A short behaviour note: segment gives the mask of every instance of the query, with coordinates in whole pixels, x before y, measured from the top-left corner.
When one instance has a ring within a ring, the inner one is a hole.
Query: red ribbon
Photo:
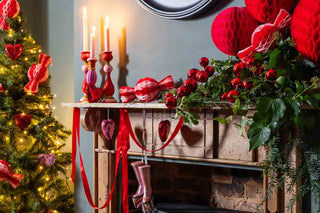
[[[101,209],[106,208],[109,204],[113,195],[116,183],[116,178],[118,173],[118,169],[120,160],[120,156],[122,156],[122,166],[121,164],[122,172],[122,200],[123,208],[122,213],[129,213],[128,194],[128,162],[127,164],[128,157],[127,153],[130,147],[129,134],[137,145],[144,150],[148,152],[155,152],[163,149],[170,144],[170,143],[175,137],[181,128],[183,123],[183,117],[181,117],[173,133],[166,143],[160,148],[156,150],[148,150],[143,147],[136,138],[133,132],[128,113],[126,109],[119,109],[120,113],[119,128],[117,139],[116,159],[115,178],[111,191],[107,200],[103,206],[99,207],[95,206],[93,202],[89,185],[83,162],[80,147],[80,108],[74,108],[73,115],[72,147],[72,171],[71,176],[73,183],[75,179],[74,177],[76,170],[76,160],[77,142],[78,140],[80,162],[82,182],[87,199],[90,205],[95,209]]]

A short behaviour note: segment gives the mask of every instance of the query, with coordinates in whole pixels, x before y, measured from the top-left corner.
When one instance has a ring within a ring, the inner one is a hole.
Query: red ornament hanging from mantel
[[[1,15],[0,22],[0,29],[3,30],[9,30],[10,28],[10,27],[6,19],[9,18],[14,18],[19,14],[20,10],[20,6],[17,0],[2,0],[0,3],[0,17]]]
[[[281,8],[282,9],[283,9],[290,12],[293,8],[295,3],[295,0],[245,0],[245,2],[247,9],[252,16],[253,17],[258,21],[262,23],[273,23],[277,16]]]
[[[251,35],[254,30],[258,27],[259,23],[252,17],[245,7],[231,7],[221,12],[215,19],[212,24],[211,33],[212,38],[214,43],[220,51],[226,54],[235,56],[241,50],[249,46],[251,42]]]

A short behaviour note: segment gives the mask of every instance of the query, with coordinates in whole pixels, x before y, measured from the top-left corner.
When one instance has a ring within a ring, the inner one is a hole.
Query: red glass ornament
[[[277,74],[276,70],[272,69],[271,69],[267,71],[266,74],[266,78],[269,80],[275,80],[277,78]]]
[[[203,67],[209,66],[208,65],[209,63],[209,59],[207,57],[203,57],[201,58],[200,59],[199,64]]]
[[[165,102],[166,106],[170,109],[172,109],[176,107],[177,106],[177,102],[176,98],[172,97],[168,97]]]
[[[198,69],[192,68],[194,69],[190,69],[188,72],[187,76],[189,79],[193,79],[191,78],[196,79],[196,74],[200,71]]]
[[[175,96],[171,93],[166,93],[165,95],[165,99],[170,98],[168,97],[173,97]]]
[[[234,78],[231,82],[232,87],[234,88],[238,87],[242,85],[241,80],[239,77],[235,77],[237,78]]]
[[[209,66],[205,67],[204,71],[207,73],[208,77],[211,77],[212,76],[214,72],[214,68],[212,66]]]
[[[208,80],[208,76],[206,72],[204,71],[199,71],[196,75],[196,80],[200,82],[206,82]]]
[[[186,86],[182,86],[178,88],[177,93],[178,97],[181,98],[184,96],[188,95],[189,93],[190,95],[190,91],[189,88],[185,87]]]
[[[244,63],[240,62],[238,63],[236,63],[233,67],[233,71],[235,75],[239,77],[241,73],[241,72],[245,67],[246,69],[246,65]]]
[[[232,90],[228,93],[227,98],[227,100],[232,103],[234,103],[236,99],[236,97],[237,97],[241,94],[236,90]]]
[[[186,81],[185,79],[183,86],[187,88],[189,89],[187,90],[194,91],[195,91],[197,87],[197,81],[193,79],[187,79]]]
[[[253,82],[250,82],[244,81],[243,80],[242,85],[245,89],[251,89],[253,86]]]
[[[226,92],[222,94],[220,98],[222,99],[220,100],[227,100],[228,92]]]

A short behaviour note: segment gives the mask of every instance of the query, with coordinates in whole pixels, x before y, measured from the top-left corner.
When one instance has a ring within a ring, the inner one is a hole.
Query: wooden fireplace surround
[[[156,161],[192,164],[248,170],[262,171],[259,165],[265,159],[266,151],[262,148],[249,152],[249,144],[246,137],[241,137],[237,128],[233,125],[222,125],[212,119],[216,116],[226,117],[232,114],[231,108],[225,107],[215,107],[208,109],[204,109],[199,112],[200,118],[199,125],[195,126],[183,125],[181,131],[168,147],[159,152],[148,154],[148,161]],[[100,206],[105,202],[111,189],[114,180],[115,158],[115,152],[116,132],[112,143],[106,142],[102,136],[93,129],[99,129],[101,118],[105,119],[108,111],[117,124],[117,113],[119,108],[124,108],[128,109],[132,126],[139,138],[142,128],[142,114],[145,109],[146,117],[147,141],[146,145],[148,149],[157,149],[163,145],[158,136],[158,125],[161,120],[167,119],[171,121],[171,134],[176,124],[178,119],[172,119],[174,111],[168,109],[164,104],[144,103],[63,103],[62,106],[67,107],[75,107],[82,108],[81,125],[85,130],[93,132],[93,159],[94,157],[93,170],[94,179],[93,188],[93,192],[94,202]],[[289,212],[285,207],[285,203],[290,199],[291,194],[284,191],[279,191],[274,193],[271,199],[266,201],[263,206],[264,213],[285,213]],[[115,192],[111,204],[105,209],[92,211],[95,213],[118,213],[117,196]],[[130,143],[130,149],[128,153],[129,159],[141,159],[142,150],[133,143]],[[295,213],[301,212],[301,201],[295,203],[294,209],[290,212]],[[265,175],[263,178],[263,193],[266,193],[268,185],[268,179]],[[292,153],[296,159],[296,164],[298,164],[298,154]],[[234,122],[240,121],[240,117],[234,116]]]

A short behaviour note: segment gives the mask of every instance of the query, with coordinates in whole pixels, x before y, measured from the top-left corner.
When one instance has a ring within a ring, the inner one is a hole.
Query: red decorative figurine
[[[51,58],[51,57],[42,53],[39,56],[39,63],[31,66],[28,71],[28,77],[30,81],[29,82],[24,88],[24,91],[28,93],[28,94],[35,95],[38,93],[38,86],[48,80],[49,74],[47,67],[52,63]]]
[[[9,30],[10,28],[10,27],[6,19],[7,18],[14,18],[19,14],[20,10],[20,6],[17,0],[2,0],[0,3],[0,17],[1,15],[0,22],[0,29],[3,30]]]

